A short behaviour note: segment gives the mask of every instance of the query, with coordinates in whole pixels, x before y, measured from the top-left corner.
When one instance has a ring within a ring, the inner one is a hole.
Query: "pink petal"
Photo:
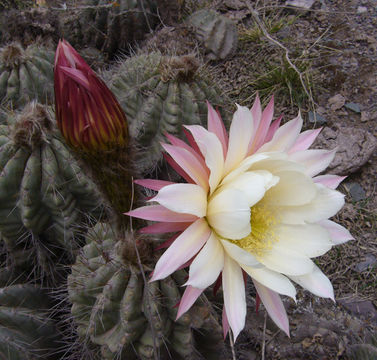
[[[197,154],[201,154],[201,152],[191,133],[186,130],[188,129],[183,128],[183,131],[190,145]]]
[[[269,315],[278,327],[282,330],[289,336],[289,321],[283,304],[280,298],[279,294],[269,289],[253,279],[254,284],[257,292]]]
[[[323,128],[317,128],[319,129],[309,130],[305,131],[299,135],[296,141],[293,146],[289,149],[288,153],[291,154],[297,151],[307,150],[313,143],[316,138],[319,134],[322,129]]]
[[[316,184],[317,183],[321,184],[327,187],[332,189],[336,189],[338,186],[347,176],[340,176],[336,175],[326,174],[327,175],[322,175],[314,177],[313,180]]]
[[[180,235],[180,233],[178,233],[162,243],[153,250],[158,251],[160,251],[159,250],[168,248]],[[153,276],[153,274],[150,275]]]
[[[170,185],[175,183],[173,182],[161,180],[149,179],[138,179],[133,182],[136,184],[152,190],[158,191],[165,186]]]
[[[220,141],[222,146],[224,159],[226,156],[228,144],[228,140],[226,130],[224,124],[219,115],[213,108],[207,100],[208,114],[208,131],[209,131],[215,134]]]
[[[256,132],[259,127],[262,116],[262,110],[259,94],[257,94],[253,105],[250,111],[251,111],[253,117],[254,125],[254,129]]]
[[[162,146],[183,171],[191,178],[193,179],[196,184],[200,185],[203,189],[208,190],[208,173],[206,167],[203,167],[202,165],[194,155],[186,149],[171,145],[167,144],[161,144]]]
[[[247,154],[249,144],[253,135],[253,119],[250,110],[245,107],[237,105],[237,111],[234,113],[232,122],[230,127],[228,149],[225,161],[224,168],[224,173],[226,174],[233,170],[242,160],[244,160]]]
[[[160,205],[153,205],[149,206],[146,206],[135,209],[123,214],[130,216],[147,220],[155,221],[172,222],[192,222],[198,219],[196,216],[190,214],[176,213],[171,211]]]
[[[242,271],[239,265],[229,257],[225,256],[224,266],[222,278],[224,302],[224,304],[229,323],[232,330],[235,341],[245,324],[246,310],[245,288]]]
[[[192,258],[201,248],[205,243],[210,235],[211,231],[204,219],[199,219],[191,225],[179,236],[175,240],[172,244],[159,259],[156,265],[151,281],[162,279],[166,277],[178,269],[183,264]]]
[[[226,313],[225,306],[223,306],[222,317],[222,323],[223,329],[224,341],[226,337],[228,332],[229,332],[230,327]]]
[[[270,101],[269,103],[264,110],[262,114],[261,120],[259,124],[258,129],[255,131],[254,140],[250,147],[249,146],[250,150],[249,154],[251,154],[257,151],[266,141],[265,141],[271,122],[273,117],[274,107],[274,96],[272,96]]]
[[[330,164],[334,158],[337,149],[331,150],[319,150],[313,149],[311,150],[305,150],[297,151],[290,155],[289,159],[304,165],[306,169],[305,168],[305,172],[308,176],[312,177],[325,170]]]
[[[160,222],[162,223],[157,223],[144,227],[139,230],[140,233],[149,234],[153,234],[166,233],[173,232],[182,231],[188,227],[191,223],[189,222]]]
[[[205,289],[198,289],[191,286],[187,286],[183,295],[180,302],[176,319],[177,320],[187,311],[188,311],[197,299],[202,293]]]
[[[197,125],[187,126],[186,127],[191,133],[204,157],[206,166],[210,172],[209,178],[210,194],[214,191],[218,185],[221,179],[223,173],[224,163],[224,159],[223,154],[221,149],[222,147],[220,142],[216,135],[200,126]]]
[[[195,181],[177,164],[173,158],[166,153],[163,153],[162,155],[170,166],[184,179],[189,183],[195,183]]]
[[[301,117],[300,113],[295,119],[289,121],[282,126],[278,128],[271,141],[263,145],[257,150],[258,152],[281,151],[286,151],[291,148],[296,141],[301,130],[303,121]]]
[[[350,240],[354,240],[354,238],[347,229],[340,225],[330,220],[323,220],[317,223],[326,228],[326,229],[330,234],[331,241],[336,245],[338,245],[346,242]]]
[[[194,155],[204,168],[206,168],[206,166],[203,158],[201,155],[201,153],[196,151],[182,140],[170,134],[166,133],[165,135],[172,145],[180,147],[185,149],[191,153],[193,155]],[[207,172],[209,175],[209,172],[207,168]]]
[[[280,126],[281,121],[283,117],[284,116],[280,116],[279,118],[273,121],[269,129],[265,139],[265,142],[269,142],[273,137]]]

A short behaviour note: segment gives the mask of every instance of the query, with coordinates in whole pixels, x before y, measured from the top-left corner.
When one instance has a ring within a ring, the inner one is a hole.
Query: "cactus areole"
[[[66,141],[73,149],[78,157],[83,161],[111,207],[117,214],[131,206],[131,193],[133,172],[131,162],[127,121],[126,117],[115,97],[103,82],[85,62],[72,46],[68,42],[61,40],[58,45],[55,57],[55,67],[54,71],[55,83],[55,99],[57,123]]]
[[[58,45],[55,57],[54,75],[55,79],[55,102],[58,125],[67,142],[73,147],[88,151],[101,149],[105,150],[110,149],[115,145],[124,145],[127,141],[128,133],[126,117],[115,97],[107,87],[68,42],[61,40]]]

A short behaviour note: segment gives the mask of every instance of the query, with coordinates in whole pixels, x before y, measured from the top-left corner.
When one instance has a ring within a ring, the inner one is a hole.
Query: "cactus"
[[[53,99],[53,73],[54,53],[51,51],[36,44],[28,46],[25,50],[19,43],[12,43],[0,49],[0,101],[4,103],[9,103],[11,108],[16,108],[21,107],[31,100],[37,100],[42,103],[51,103]]]
[[[0,125],[0,231],[6,244],[7,251],[15,258],[28,258],[37,262],[37,266],[43,266],[44,259],[50,258],[54,261],[61,256],[65,257],[67,261],[72,262],[74,257],[73,252],[77,246],[74,231],[87,217],[99,217],[103,210],[99,204],[99,198],[93,184],[80,172],[80,168],[55,131],[54,124],[46,108],[39,104],[31,103],[19,115],[9,114],[8,119],[8,125]]]
[[[111,75],[110,88],[116,96],[127,116],[131,136],[142,151],[136,156],[136,162],[139,170],[146,173],[154,169],[162,157],[161,141],[166,141],[165,132],[178,136],[183,135],[183,125],[201,124],[206,123],[207,115],[206,99],[215,106],[222,103],[218,89],[200,72],[198,61],[192,56],[183,56],[179,57],[163,56],[157,52],[149,55],[141,55],[130,58],[121,63]]]
[[[155,25],[158,19],[156,12],[156,6],[154,0],[120,0],[115,3],[104,0],[86,0],[80,2],[80,7],[76,7],[76,1],[71,0],[67,2],[68,12],[60,14],[62,36],[75,47],[92,46],[97,48],[106,54],[111,59],[118,50],[127,50],[130,45],[136,41],[143,39],[144,35]]]
[[[148,283],[144,278],[133,252],[133,241],[140,242],[131,232],[127,232],[123,238],[118,239],[109,225],[99,223],[87,233],[87,245],[83,247],[72,268],[72,273],[68,278],[69,297],[72,304],[71,313],[76,324],[79,337],[101,347],[101,359],[154,359],[155,351],[159,359],[195,359],[195,353],[210,343],[213,347],[205,353],[205,359],[221,359],[223,349],[221,329],[207,306],[202,303],[176,321],[177,310],[175,306],[180,300],[179,284],[171,277],[158,282]],[[144,252],[140,252],[143,265],[146,270],[152,270],[149,263],[152,257]],[[199,328],[195,336],[191,327]],[[198,335],[201,330],[202,336]]]
[[[211,59],[224,59],[230,56],[234,55],[237,47],[238,39],[237,26],[233,21],[213,10],[205,9],[194,12],[188,19],[187,22],[193,27],[198,39],[203,42],[206,49]]]
[[[20,283],[14,284],[22,279],[19,275],[15,276],[9,268],[4,267],[0,269],[0,359],[19,360],[32,360],[37,358],[50,359],[57,359],[58,336],[58,331],[54,321],[49,315],[52,304],[47,292],[43,290],[37,285]]]

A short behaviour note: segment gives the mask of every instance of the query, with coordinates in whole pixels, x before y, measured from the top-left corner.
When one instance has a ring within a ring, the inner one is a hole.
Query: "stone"
[[[301,8],[309,10],[313,5],[315,1],[316,0],[289,0],[284,4],[287,6],[289,6]]]
[[[343,185],[347,188],[347,189],[350,194],[353,201],[358,201],[366,199],[366,194],[364,190],[359,183],[354,182],[350,182]]]
[[[372,320],[373,322],[377,322],[377,311],[375,307],[371,301],[365,300],[353,299],[350,299],[346,300],[339,300],[340,303],[349,311],[353,314],[357,316],[362,316],[365,318]]]
[[[358,14],[366,13],[368,11],[367,7],[363,6],[358,6],[357,11]]]
[[[340,94],[338,94],[332,97],[328,100],[328,103],[331,109],[332,110],[334,111],[339,109],[343,107],[345,103],[345,98]]]
[[[367,256],[366,254],[365,260],[359,263],[358,263],[354,266],[354,270],[358,272],[359,273],[361,273],[376,265],[377,261],[376,257],[374,255],[370,254],[368,254]]]
[[[316,116],[313,115],[315,114],[311,111],[309,111],[308,114],[309,122],[315,124],[319,125],[323,125],[323,124],[327,123],[327,120],[317,112],[316,111]]]
[[[361,114],[361,122],[366,122],[370,120],[371,119],[371,115],[370,112],[366,111],[362,111]]]
[[[316,140],[313,148],[330,149],[338,148],[334,159],[326,171],[328,173],[340,175],[348,175],[360,169],[370,158],[376,150],[377,146],[377,139],[368,131],[360,128],[352,127],[336,126],[333,128],[325,127]]]
[[[346,103],[344,106],[348,109],[354,111],[352,112],[358,113],[360,114],[361,112],[360,105],[356,103],[350,102],[351,103]]]

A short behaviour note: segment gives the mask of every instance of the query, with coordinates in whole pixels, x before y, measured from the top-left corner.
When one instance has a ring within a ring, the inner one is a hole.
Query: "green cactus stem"
[[[51,104],[53,97],[53,65],[54,53],[46,48],[37,44],[31,45],[24,49],[19,43],[12,43],[0,49],[0,101],[9,105],[10,108],[18,108],[22,107],[28,102],[32,100],[37,100],[42,103]]]
[[[80,227],[89,220],[94,221],[102,215],[103,211],[95,186],[83,173],[57,132],[56,127],[48,108],[36,103],[31,103],[19,114],[9,112],[7,120],[9,125],[0,125],[0,230],[3,240],[10,255],[16,258],[22,257],[27,258],[37,266],[44,268],[44,264],[47,257],[53,263],[60,259],[69,263],[73,261],[75,252],[78,246]],[[45,264],[49,270],[51,265]]]
[[[119,238],[108,224],[98,223],[87,235],[87,245],[82,248],[81,252],[72,268],[72,273],[68,278],[69,299],[72,303],[71,313],[77,326],[77,333],[82,340],[86,339],[101,348],[101,359],[155,359],[155,354],[160,359],[196,359],[202,349],[207,350],[205,343],[216,344],[217,350],[212,349],[204,355],[206,359],[222,359],[223,343],[221,330],[210,308],[202,300],[176,322],[177,309],[175,306],[180,300],[181,295],[179,286],[183,280],[172,277],[151,283],[145,280],[140,269],[140,263],[147,272],[152,271],[153,257],[145,252],[140,253],[144,255],[139,264],[133,252],[133,242],[147,242],[131,232],[125,233],[123,239]]]
[[[162,156],[162,148],[159,142],[166,142],[165,133],[169,133],[181,137],[183,133],[183,125],[205,124],[207,120],[207,99],[214,106],[221,104],[220,91],[208,80],[195,57],[190,55],[178,57],[164,56],[158,53],[152,53],[148,55],[144,54],[127,59],[118,66],[111,74],[110,88],[116,96],[127,116],[130,134],[139,150],[136,156],[135,162],[142,173],[147,174],[152,172],[161,164]]]
[[[237,48],[238,38],[238,33],[236,23],[225,16],[213,10],[207,9],[202,9],[197,11],[190,16],[187,21],[194,29],[197,39],[202,41],[207,51],[210,58],[218,60],[221,60],[234,55]]]

